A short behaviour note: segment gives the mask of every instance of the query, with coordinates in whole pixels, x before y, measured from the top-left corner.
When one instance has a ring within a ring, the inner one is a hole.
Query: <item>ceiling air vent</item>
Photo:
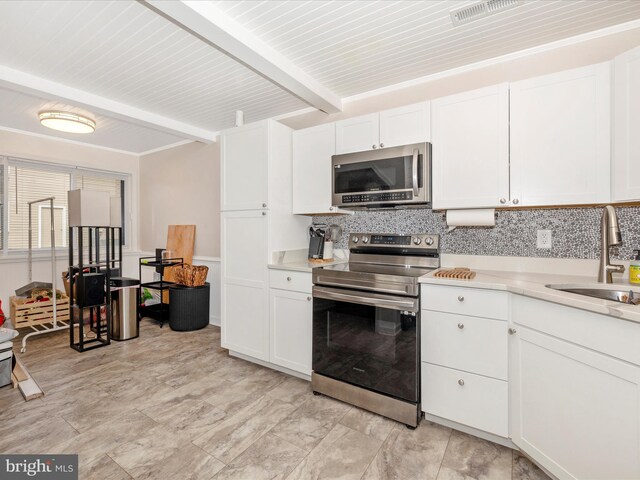
[[[523,4],[525,0],[485,0],[460,9],[450,11],[451,20],[454,26],[465,24],[478,19],[501,12],[502,11]]]

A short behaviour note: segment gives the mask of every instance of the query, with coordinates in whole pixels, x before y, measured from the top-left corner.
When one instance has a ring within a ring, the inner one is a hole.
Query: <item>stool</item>
[[[206,327],[209,323],[210,297],[210,284],[205,282],[205,285],[197,287],[190,287],[179,285],[169,287],[169,325],[172,330],[181,331],[190,331],[200,329]]]

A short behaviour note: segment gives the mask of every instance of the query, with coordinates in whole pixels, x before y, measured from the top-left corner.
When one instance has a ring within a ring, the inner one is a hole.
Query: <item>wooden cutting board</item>
[[[168,230],[166,249],[172,251],[173,258],[183,258],[184,263],[192,264],[195,241],[196,225],[169,225]],[[164,274],[165,281],[175,281],[175,274],[172,268],[166,268]],[[163,293],[163,302],[169,303],[168,290]]]

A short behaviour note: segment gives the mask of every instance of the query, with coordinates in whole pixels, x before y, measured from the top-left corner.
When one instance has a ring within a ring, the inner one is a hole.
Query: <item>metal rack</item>
[[[175,282],[164,280],[164,269],[183,264],[184,258],[180,257],[165,259],[159,259],[156,257],[141,257],[139,260],[139,278],[141,283],[138,295],[138,320],[147,315],[160,321],[161,328],[168,317],[169,305],[163,302],[163,292],[176,284]],[[141,306],[141,300],[140,296],[144,288],[159,291],[160,297],[160,303],[148,306]],[[142,266],[149,267],[155,267],[160,276],[160,280],[142,283]]]
[[[89,227],[77,226],[69,228],[69,285],[70,307],[70,347],[81,352],[108,345],[111,341],[111,292],[109,287],[112,272],[120,274],[122,267],[122,227]],[[96,305],[82,306],[78,303],[77,283],[83,281],[86,269],[91,273],[105,273],[104,292],[104,302]],[[89,331],[85,332],[85,311],[89,312]],[[74,233],[77,239],[77,264],[74,255]],[[84,232],[88,236],[87,254],[85,257]],[[104,240],[105,256],[101,257],[101,248]],[[75,331],[77,325],[78,337],[76,340]]]
[[[39,203],[48,202],[50,207],[51,241],[51,264],[52,280],[53,314],[52,321],[47,324],[31,325],[30,327],[33,331],[25,335],[22,340],[21,353],[25,353],[27,339],[33,336],[55,332],[69,328],[69,324],[63,321],[58,322],[57,315],[57,297],[56,278],[55,241],[54,197],[49,197],[28,202],[29,209],[28,214],[28,276],[30,284],[33,280],[33,264],[32,241],[33,237],[32,232],[32,206]]]

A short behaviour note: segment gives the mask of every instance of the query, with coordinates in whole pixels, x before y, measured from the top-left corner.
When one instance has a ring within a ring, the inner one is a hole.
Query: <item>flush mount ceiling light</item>
[[[95,121],[83,116],[69,112],[53,111],[45,111],[39,113],[40,123],[44,126],[56,130],[69,133],[92,133],[95,131],[96,125]]]

